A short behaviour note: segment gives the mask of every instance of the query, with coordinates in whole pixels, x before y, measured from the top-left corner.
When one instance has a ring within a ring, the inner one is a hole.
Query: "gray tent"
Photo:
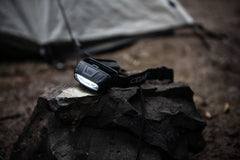
[[[184,26],[191,25],[194,23],[192,17],[188,14],[177,0],[106,0],[63,0],[62,3],[65,9],[74,36],[81,42],[88,42],[110,38],[119,37],[128,37],[173,29]],[[3,48],[11,47],[15,47],[38,52],[40,47],[50,44],[66,43],[71,41],[70,37],[68,33],[62,16],[56,0],[0,0],[0,43]]]

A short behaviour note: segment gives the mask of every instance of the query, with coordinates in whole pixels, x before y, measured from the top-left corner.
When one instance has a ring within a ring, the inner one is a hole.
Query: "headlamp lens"
[[[75,72],[75,77],[79,82],[80,83],[89,88],[95,91],[98,91],[99,87],[97,84],[91,81],[80,75],[76,73]]]

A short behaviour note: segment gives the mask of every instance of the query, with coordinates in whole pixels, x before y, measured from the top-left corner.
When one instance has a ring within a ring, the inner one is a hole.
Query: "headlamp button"
[[[83,71],[83,73],[90,77],[92,77],[97,73],[99,72],[93,68],[86,66]]]
[[[94,64],[92,64],[92,67],[98,69],[100,67]]]

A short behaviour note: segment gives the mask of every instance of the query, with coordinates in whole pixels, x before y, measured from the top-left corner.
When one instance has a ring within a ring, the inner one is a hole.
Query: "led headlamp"
[[[173,80],[173,70],[165,67],[161,67],[153,69],[147,69],[146,71],[128,76],[124,74],[119,66],[116,61],[108,60],[104,60],[91,58],[87,58],[82,61],[78,62],[74,72],[74,76],[77,81],[84,86],[92,90],[97,91],[101,91],[111,87],[119,87],[124,88],[138,85],[142,83],[146,80],[151,80],[155,79],[162,80],[169,80],[171,83]]]

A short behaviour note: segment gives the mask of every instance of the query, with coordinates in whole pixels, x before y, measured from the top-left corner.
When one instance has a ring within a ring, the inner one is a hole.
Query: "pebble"
[[[225,103],[224,110],[223,108],[224,113],[228,113],[230,111],[230,107],[229,103]]]
[[[205,117],[209,119],[213,118],[212,117],[211,113],[208,111],[205,112]]]

